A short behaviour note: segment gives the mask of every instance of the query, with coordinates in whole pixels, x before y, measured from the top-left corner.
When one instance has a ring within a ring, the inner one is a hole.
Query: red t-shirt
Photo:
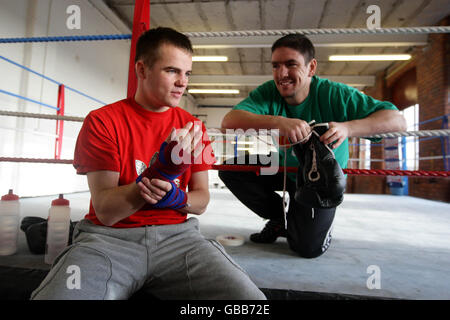
[[[190,121],[201,125],[204,133],[203,140],[205,147],[202,158],[202,163],[191,165],[186,172],[173,181],[186,192],[191,173],[210,169],[215,160],[205,126],[201,121],[179,107],[171,107],[167,111],[158,113],[146,110],[132,98],[119,101],[90,112],[85,119],[77,140],[73,164],[79,174],[84,174],[88,172],[104,170],[119,172],[119,186],[132,183],[147,168],[154,153],[158,151],[161,145],[171,132],[172,128],[182,128]],[[113,227],[122,228],[138,227],[145,225],[175,224],[184,222],[187,215],[172,209],[153,209],[149,210],[140,210],[128,217],[113,225]],[[99,225],[103,225],[97,218],[91,200],[89,213],[84,217]]]

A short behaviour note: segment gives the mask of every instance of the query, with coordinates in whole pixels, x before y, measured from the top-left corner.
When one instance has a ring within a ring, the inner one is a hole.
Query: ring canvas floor
[[[226,189],[212,188],[211,199],[207,212],[198,217],[202,234],[206,237],[215,239],[218,235],[234,235],[243,236],[245,240],[243,245],[235,247],[225,247],[227,251],[249,274],[255,283],[261,288],[275,289],[401,299],[450,299],[450,204],[406,196],[346,194],[343,204],[338,207],[333,227],[331,246],[325,254],[315,259],[306,259],[299,257],[289,249],[286,238],[279,238],[274,244],[257,244],[249,241],[249,234],[262,230],[266,221],[254,214],[242,204]],[[0,266],[46,270],[50,267],[45,264],[43,255],[35,255],[30,253],[26,244],[24,233],[20,231],[18,252],[11,256],[0,257]],[[51,196],[21,199],[21,216],[35,216],[46,217],[50,203],[57,195]],[[89,192],[64,195],[71,203],[71,220],[76,221],[82,218],[87,211],[89,203]]]

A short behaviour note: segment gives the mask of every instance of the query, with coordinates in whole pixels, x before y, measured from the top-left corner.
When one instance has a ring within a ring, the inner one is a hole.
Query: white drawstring
[[[283,174],[283,200],[282,198],[283,206],[283,211],[285,223],[285,229],[287,229],[287,215],[285,201],[286,187],[287,181],[286,183],[287,177],[287,151],[288,147],[291,147],[297,144],[302,143],[306,140],[306,142],[310,138],[312,133],[315,131],[313,131],[314,125],[311,130],[306,137],[305,137],[299,141],[298,142],[285,145],[281,145],[279,146],[284,148],[284,162],[283,169],[284,167]],[[310,125],[316,121],[312,120],[309,124]],[[290,199],[291,202],[294,199]]]
[[[285,228],[287,229],[287,216],[285,200],[287,172],[287,166],[286,168],[287,160],[287,149],[297,144],[302,143],[310,138],[313,133],[319,136],[313,129],[317,124],[311,126],[315,121],[314,119],[308,123],[311,127],[311,130],[306,137],[295,143],[280,145],[278,146],[284,148],[284,163],[283,168],[284,166],[283,175],[283,212],[285,224]],[[319,171],[317,171],[316,154],[315,150],[313,146],[311,146],[313,153],[313,161],[311,170],[309,172],[308,176],[311,181],[317,181],[320,177]],[[270,143],[259,138],[259,136],[256,136],[257,139],[270,146],[275,146]],[[310,176],[313,171],[317,173],[317,177],[313,180]],[[312,217],[314,220],[314,208],[312,208]],[[334,154],[329,147],[325,145],[331,152],[334,157]]]
[[[282,201],[283,205],[283,212],[285,224],[285,228],[287,231],[287,217],[285,199],[286,185],[287,171],[286,166],[287,152],[287,148],[284,148],[284,166],[283,185],[283,197]],[[292,200],[291,198],[290,201]]]

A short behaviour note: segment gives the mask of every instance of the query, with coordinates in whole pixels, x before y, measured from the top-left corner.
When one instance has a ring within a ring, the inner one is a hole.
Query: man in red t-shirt
[[[206,239],[200,234],[197,219],[186,215],[204,213],[209,201],[208,172],[215,160],[204,125],[190,114],[177,106],[186,88],[192,67],[192,45],[187,37],[171,28],[157,28],[145,32],[137,42],[135,67],[138,81],[136,96],[103,107],[88,113],[77,139],[74,162],[77,173],[87,175],[91,197],[89,213],[75,228],[73,242],[56,260],[46,278],[32,294],[32,299],[126,299],[141,288],[162,299],[265,299],[264,295],[237,264],[232,260],[219,243]],[[69,270],[78,270],[78,278]]]

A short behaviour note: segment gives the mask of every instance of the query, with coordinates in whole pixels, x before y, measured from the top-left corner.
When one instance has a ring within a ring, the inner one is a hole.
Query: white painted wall
[[[15,44],[0,44],[0,55],[106,103],[113,102],[126,97],[129,51],[130,41],[103,41],[99,42],[66,42]],[[116,34],[120,32],[87,1],[65,0],[0,0],[0,38],[21,37],[82,35],[101,34]],[[74,168],[70,165],[11,163],[1,162],[0,167],[0,193],[4,194],[11,188],[21,196],[32,196],[88,190],[86,177],[76,175]],[[54,158],[54,150],[56,122],[52,120],[40,120],[0,116],[0,156],[8,157]],[[58,85],[44,79],[0,59],[0,89],[56,106]],[[103,105],[66,89],[65,98],[65,115],[82,116]],[[55,110],[22,100],[0,93],[0,110],[56,114]],[[62,159],[73,159],[74,145],[82,123],[65,122],[62,153]],[[78,5],[81,10],[81,30],[69,30],[66,26],[67,15],[66,8],[70,5]]]
[[[0,44],[0,55],[90,96],[107,104],[125,98],[126,94],[130,44],[129,40],[113,41],[64,42]],[[118,34],[122,32],[87,0],[0,0],[0,38],[108,34]],[[75,192],[88,190],[86,177],[77,175],[72,165],[37,164],[0,162],[0,194],[5,194],[11,188],[22,197]],[[54,158],[56,120],[47,120],[0,116],[0,157]],[[56,107],[58,85],[0,59],[0,89],[39,101]],[[66,89],[65,94],[65,115],[85,117],[91,110],[99,108],[102,104]],[[56,114],[56,110],[0,93],[0,110],[16,111],[34,113]],[[77,136],[82,124],[78,122],[65,121],[61,159],[72,159]],[[65,24],[69,16],[65,11],[69,5],[78,5],[81,10],[81,30],[69,30]],[[205,113],[203,109],[198,109],[192,95],[183,96],[180,106],[193,114]],[[208,126],[220,127],[221,113],[219,109],[210,111]]]
[[[196,108],[196,113],[199,114],[205,114],[207,115],[207,119],[206,123],[208,128],[220,128],[223,117],[232,109],[230,108]]]

